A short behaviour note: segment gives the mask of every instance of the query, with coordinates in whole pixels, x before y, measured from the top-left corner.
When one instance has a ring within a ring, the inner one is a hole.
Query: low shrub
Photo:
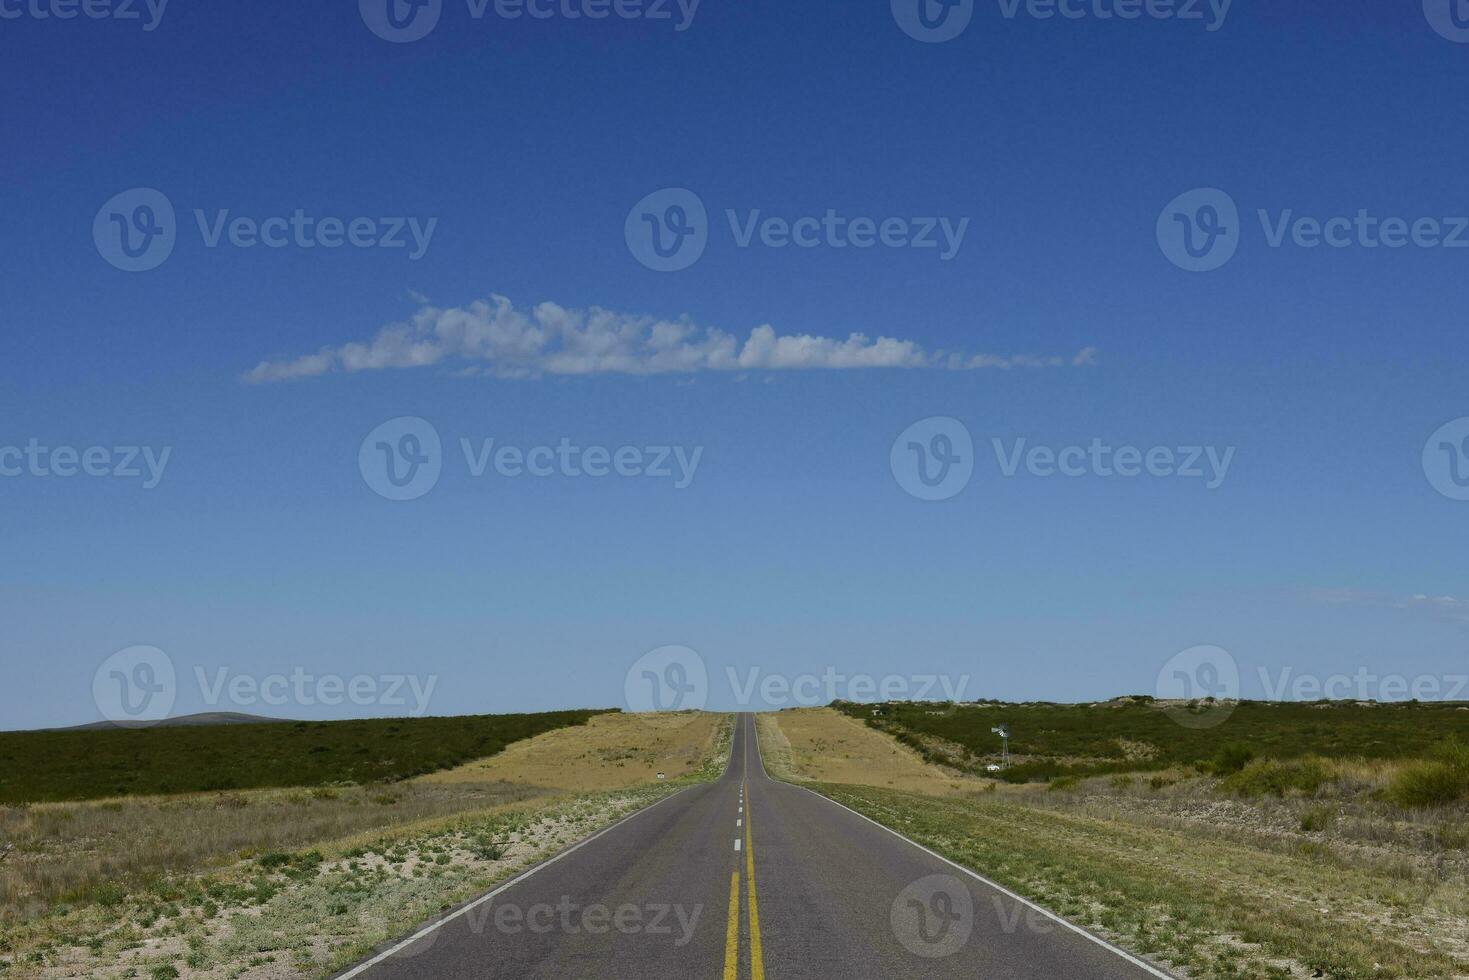
[[[1250,798],[1271,795],[1283,797],[1293,792],[1311,796],[1334,777],[1326,760],[1314,757],[1293,760],[1259,759],[1248,763],[1238,772],[1224,779],[1220,787],[1227,792]]]
[[[1447,763],[1435,760],[1410,764],[1398,772],[1387,789],[1387,797],[1392,803],[1405,808],[1421,808],[1446,805],[1456,802],[1469,790],[1469,780],[1464,772]]]
[[[1328,807],[1316,806],[1308,809],[1302,813],[1300,820],[1300,829],[1304,832],[1318,832],[1326,830],[1334,816],[1334,811]]]
[[[1217,775],[1226,776],[1242,771],[1249,763],[1255,759],[1255,751],[1249,744],[1234,741],[1223,746],[1215,756],[1212,763],[1213,772]]]
[[[1386,797],[1396,805],[1406,808],[1422,808],[1450,805],[1469,795],[1469,746],[1457,741],[1448,741],[1436,748],[1431,759],[1410,764],[1399,770],[1386,789]]]

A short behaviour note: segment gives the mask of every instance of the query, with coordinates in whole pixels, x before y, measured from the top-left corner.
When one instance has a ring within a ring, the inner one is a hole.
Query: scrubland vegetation
[[[584,710],[528,714],[358,720],[327,722],[283,722],[222,726],[0,732],[0,804],[6,804],[279,787],[306,787],[403,779],[493,755],[514,742],[569,725],[580,725],[601,712]]]

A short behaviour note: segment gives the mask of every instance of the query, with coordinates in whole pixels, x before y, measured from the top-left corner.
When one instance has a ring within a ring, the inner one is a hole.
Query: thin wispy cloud
[[[1420,614],[1439,621],[1465,625],[1469,625],[1469,600],[1446,595],[1415,594],[1411,595],[1397,595],[1346,588],[1318,588],[1310,591],[1309,596],[1312,601],[1327,605],[1370,607],[1398,610]]]
[[[480,374],[500,378],[608,374],[644,375],[795,370],[905,369],[958,370],[1082,367],[1096,363],[1098,352],[1092,346],[1068,356],[973,354],[928,350],[914,341],[855,333],[841,339],[807,334],[780,334],[770,325],[756,326],[744,338],[715,327],[700,326],[686,317],[672,320],[595,308],[575,311],[547,301],[528,309],[517,309],[508,298],[498,295],[462,307],[440,308],[425,301],[409,319],[384,326],[371,339],[326,347],[302,356],[263,361],[243,375],[246,382],[259,384],[312,378],[332,373],[432,367],[445,367],[459,374]]]

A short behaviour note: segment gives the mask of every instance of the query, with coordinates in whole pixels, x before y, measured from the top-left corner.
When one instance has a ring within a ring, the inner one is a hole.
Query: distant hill
[[[51,730],[56,731],[81,731],[108,730],[121,728],[182,727],[194,727],[253,724],[286,723],[286,720],[232,712],[208,712],[175,717],[153,722],[123,722],[103,721]]]

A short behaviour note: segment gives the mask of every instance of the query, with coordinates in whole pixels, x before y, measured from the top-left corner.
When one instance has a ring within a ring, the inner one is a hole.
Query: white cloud
[[[441,309],[425,301],[409,320],[387,325],[367,342],[351,342],[294,358],[263,361],[243,376],[250,383],[289,381],[332,373],[442,365],[462,374],[486,374],[501,378],[601,374],[690,374],[707,371],[837,370],[866,368],[963,370],[1087,366],[1097,363],[1097,349],[1089,347],[1072,356],[961,354],[927,350],[913,341],[854,333],[843,339],[798,334],[781,336],[769,325],[756,326],[744,340],[715,327],[701,327],[685,317],[674,320],[614,312],[597,307],[574,311],[546,301],[529,310],[516,309],[507,298],[498,295],[460,307]]]
[[[1347,588],[1319,588],[1311,591],[1310,596],[1316,602],[1331,605],[1345,605],[1395,609],[1422,614],[1437,620],[1469,625],[1469,600],[1446,595],[1435,596],[1426,594],[1398,595],[1370,592]]]

